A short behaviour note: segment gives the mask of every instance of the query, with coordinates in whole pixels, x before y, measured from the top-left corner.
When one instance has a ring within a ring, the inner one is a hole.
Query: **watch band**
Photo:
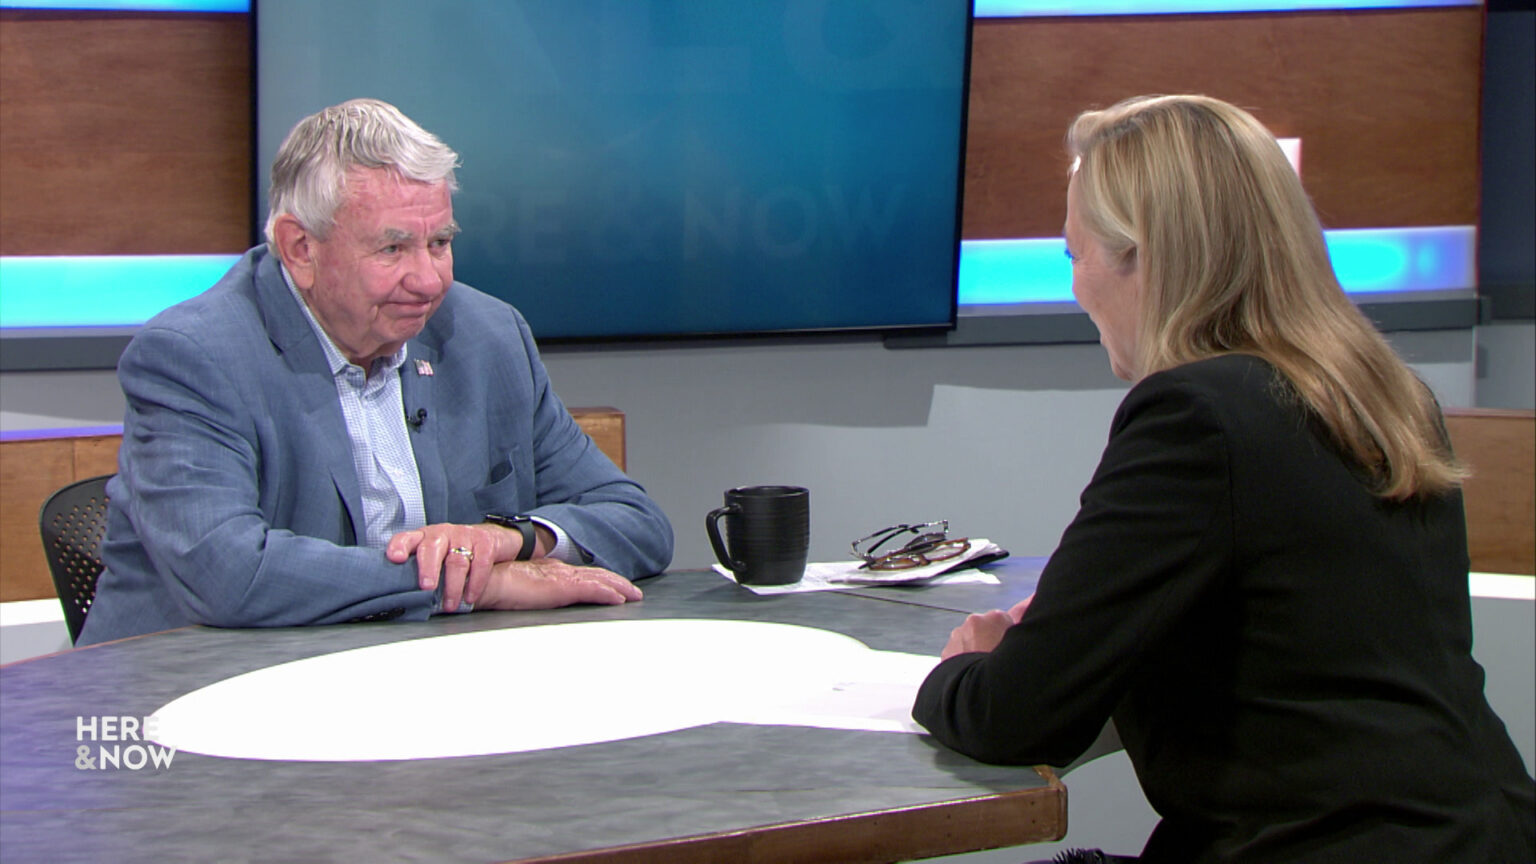
[[[521,534],[522,544],[515,558],[518,562],[532,559],[536,547],[537,537],[533,521],[531,517],[524,515],[507,516],[499,514],[486,514],[483,521],[516,530]]]

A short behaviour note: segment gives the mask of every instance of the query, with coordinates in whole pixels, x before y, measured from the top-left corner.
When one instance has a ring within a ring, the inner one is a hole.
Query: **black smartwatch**
[[[531,559],[535,551],[537,538],[534,523],[531,517],[524,515],[507,516],[499,514],[487,514],[483,517],[485,522],[516,530],[521,534],[522,544],[515,558],[518,561],[526,561]]]

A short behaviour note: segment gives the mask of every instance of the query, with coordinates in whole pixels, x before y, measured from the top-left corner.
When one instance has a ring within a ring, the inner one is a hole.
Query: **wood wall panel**
[[[236,14],[51,13],[11,11],[0,12],[0,255],[203,253],[239,253],[249,247],[251,199],[251,87],[249,15]]]
[[[75,479],[70,447],[39,441],[16,441],[0,444],[0,602],[55,596],[38,529],[38,514],[43,502],[51,492]]]
[[[8,441],[0,443],[0,602],[51,597],[56,596],[40,538],[39,513],[44,501],[57,489],[73,481],[116,471],[116,454],[120,435]],[[110,459],[104,457],[104,451],[110,452]]]
[[[1456,454],[1473,472],[1463,486],[1472,570],[1482,572],[1536,575],[1536,412],[1487,409],[1447,409],[1446,424]]]
[[[984,19],[974,26],[963,232],[966,238],[1059,236],[1065,215],[1066,156],[1062,141],[1069,122],[1082,110],[1149,93],[1205,93],[1249,108],[1279,136],[1303,138],[1302,175],[1327,228],[1476,224],[1478,216],[1479,113],[1483,11],[1480,6],[1442,9],[1271,14]]]

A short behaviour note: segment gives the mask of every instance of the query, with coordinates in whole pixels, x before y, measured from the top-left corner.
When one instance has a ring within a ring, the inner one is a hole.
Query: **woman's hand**
[[[994,610],[985,613],[969,615],[961,625],[952,631],[950,638],[941,655],[944,660],[959,654],[975,652],[991,652],[1001,640],[1006,630],[1015,623],[1007,611]]]
[[[999,644],[1008,628],[1019,622],[1033,599],[1032,595],[1005,611],[999,610],[969,615],[963,623],[952,631],[950,638],[941,655],[944,660],[961,653],[990,652]]]
[[[1008,610],[1008,614],[1014,623],[1020,622],[1025,612],[1031,605],[1034,595],[1032,594],[1016,604]]]

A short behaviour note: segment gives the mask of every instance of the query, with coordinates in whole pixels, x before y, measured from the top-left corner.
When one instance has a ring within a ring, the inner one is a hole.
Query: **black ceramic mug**
[[[809,493],[806,488],[791,486],[746,486],[732,489],[724,493],[724,506],[710,511],[706,518],[706,529],[718,561],[734,573],[741,584],[780,585],[798,582],[803,576],[807,562],[809,533]],[[726,519],[725,540],[721,535],[718,523],[722,517]]]

